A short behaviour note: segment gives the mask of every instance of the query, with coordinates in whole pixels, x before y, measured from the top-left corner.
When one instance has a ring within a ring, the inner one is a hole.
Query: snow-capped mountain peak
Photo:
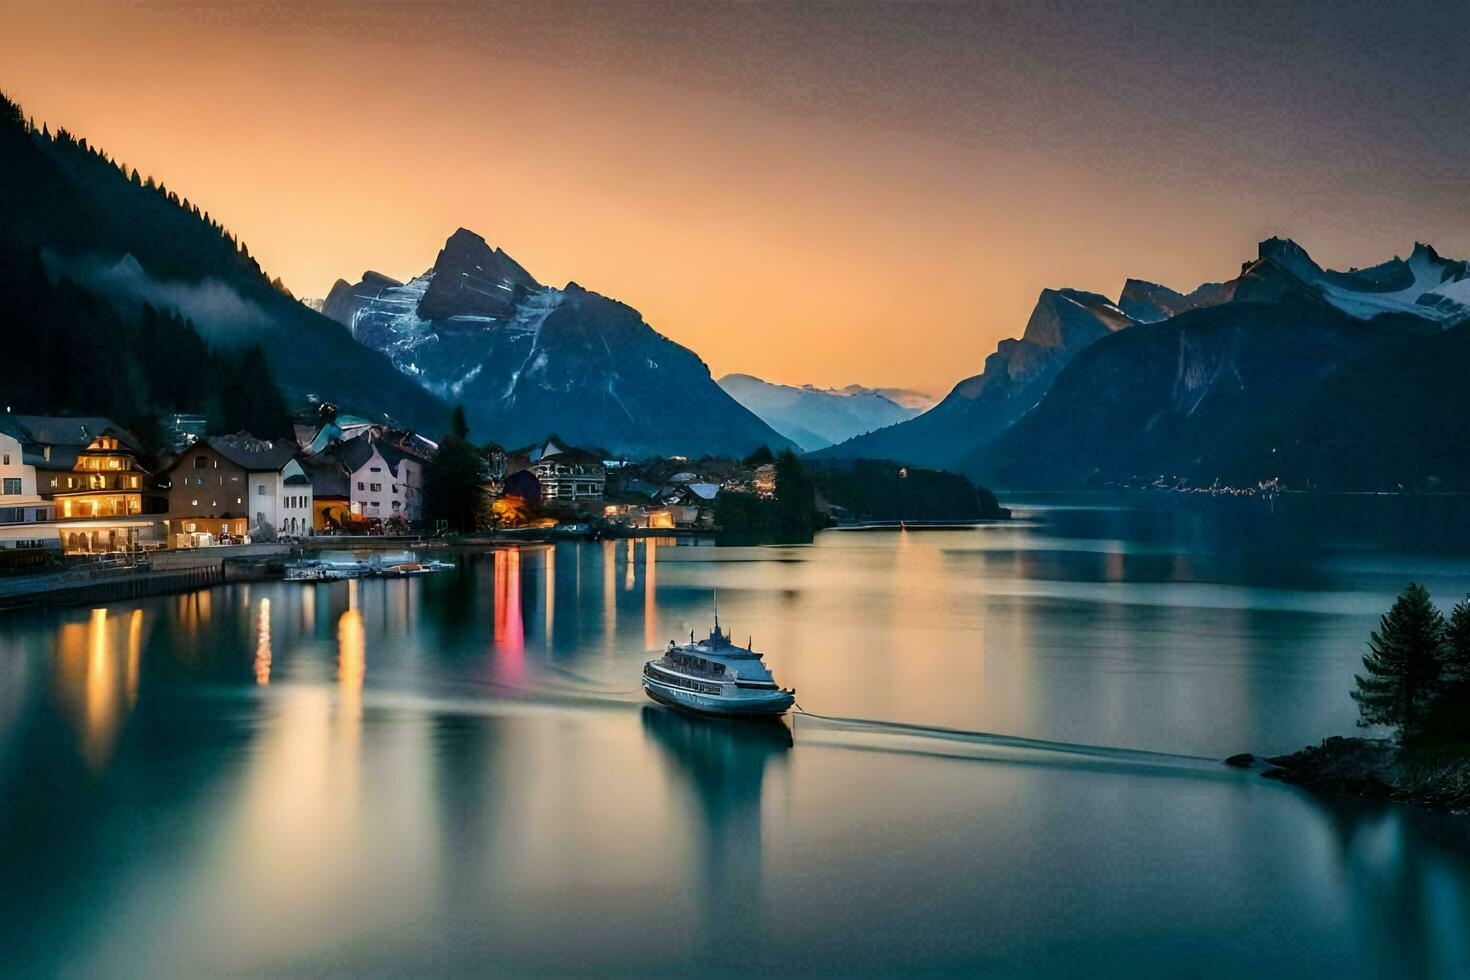
[[[502,249],[490,247],[481,236],[462,228],[449,237],[430,269],[405,283],[368,280],[334,289],[325,311],[347,327],[358,342],[387,354],[398,369],[438,396],[464,406],[475,438],[519,446],[556,430],[580,445],[629,454],[746,453],[764,443],[778,449],[790,443],[719,389],[698,356],[655,332],[633,308],[570,282],[562,290],[542,285]]]

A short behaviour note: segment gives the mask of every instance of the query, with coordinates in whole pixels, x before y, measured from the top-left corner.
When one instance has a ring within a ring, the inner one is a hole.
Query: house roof
[[[302,465],[311,482],[314,497],[350,497],[350,477],[343,464],[334,454],[327,453],[303,461]]]
[[[117,437],[136,451],[142,451],[143,447],[136,437],[105,417],[85,416],[64,417],[0,414],[0,429],[18,438],[46,444],[75,446],[83,448],[100,435],[109,434]]]
[[[692,483],[687,485],[689,490],[697,496],[705,500],[713,500],[717,494],[720,488],[718,484],[706,483]]]
[[[365,433],[350,439],[344,440],[335,446],[335,454],[347,468],[350,472],[355,471],[365,465],[373,454],[374,445],[370,435]]]
[[[24,463],[45,470],[72,470],[78,457],[97,436],[110,435],[117,438],[132,452],[142,454],[145,450],[141,442],[131,433],[104,417],[92,416],[72,416],[66,417],[0,414],[0,430],[21,442]],[[48,445],[50,449],[49,460],[43,450]]]
[[[208,437],[204,442],[223,457],[249,471],[279,471],[296,455],[298,448],[294,440],[279,439],[273,440],[259,439],[246,432],[238,432],[232,435]]]
[[[603,465],[601,456],[577,448],[563,448],[559,452],[543,454],[537,462],[564,464],[595,464],[599,467]]]

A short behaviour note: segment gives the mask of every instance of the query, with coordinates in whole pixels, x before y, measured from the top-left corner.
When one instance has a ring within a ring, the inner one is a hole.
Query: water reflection
[[[667,764],[690,795],[700,818],[690,827],[700,877],[695,890],[702,904],[704,927],[701,931],[709,956],[729,955],[731,938],[761,935],[763,928],[763,790],[768,766],[779,779],[787,774],[787,756],[793,744],[789,729],[778,719],[738,720],[700,717],[648,704],[641,709],[642,726],[649,740],[660,748]]]
[[[1212,536],[1179,518],[1180,545],[1148,518],[1070,515],[1062,538],[1047,525],[968,532],[823,534],[807,547],[722,549],[681,541],[587,542],[464,554],[455,570],[406,582],[269,583],[6,619],[0,642],[0,880],[24,885],[0,891],[0,971],[31,975],[565,973],[589,970],[645,974],[931,972],[1127,976],[1148,961],[1163,975],[1283,975],[1470,976],[1470,865],[1423,816],[1400,808],[1343,813],[1290,788],[1247,778],[1162,779],[1145,771],[1046,767],[996,748],[963,761],[889,742],[892,734],[836,739],[702,719],[646,704],[635,688],[647,646],[706,621],[713,586],[729,621],[767,650],[778,679],[820,712],[1217,757],[1236,750],[1280,751],[1352,726],[1351,680],[1366,632],[1423,555],[1356,553],[1318,562],[1293,586],[1193,548]],[[1470,590],[1470,560],[1441,556],[1429,569],[1437,600]]]
[[[341,614],[338,625],[338,666],[337,677],[344,713],[350,716],[361,714],[361,693],[365,672],[365,636],[361,614],[356,608],[350,608]]]
[[[496,551],[493,560],[493,639],[497,680],[502,683],[521,685],[525,678],[524,643],[525,638],[522,611],[521,552],[518,547]]]
[[[261,598],[259,606],[256,653],[254,663],[254,674],[257,685],[265,686],[269,685],[272,659],[271,651],[270,598]]]
[[[650,537],[644,540],[645,555],[644,618],[644,650],[654,650],[662,645],[658,634],[657,611],[657,550],[659,542],[657,538]]]
[[[552,650],[554,643],[554,624],[555,606],[556,546],[542,550],[544,590],[544,639],[546,650]]]
[[[602,606],[602,626],[604,651],[609,653],[612,649],[617,618],[616,609],[616,541],[609,539],[602,542],[602,569],[603,573]]]
[[[105,768],[113,754],[121,726],[137,700],[142,640],[142,610],[134,610],[127,614],[125,652],[120,651],[114,635],[119,627],[109,616],[107,608],[91,609],[86,625],[75,622],[64,623],[59,630],[54,676],[59,699],[72,719],[79,753],[90,768],[97,772]]]

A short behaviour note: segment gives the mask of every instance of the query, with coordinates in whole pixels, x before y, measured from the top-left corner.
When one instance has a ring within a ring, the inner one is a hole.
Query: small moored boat
[[[672,706],[706,714],[726,716],[771,716],[783,714],[795,701],[795,690],[778,688],[761,655],[748,644],[746,648],[735,647],[726,631],[722,633],[716,611],[713,630],[707,639],[696,642],[692,633],[688,644],[676,645],[671,641],[660,657],[645,664],[642,683],[645,691],[653,700]]]

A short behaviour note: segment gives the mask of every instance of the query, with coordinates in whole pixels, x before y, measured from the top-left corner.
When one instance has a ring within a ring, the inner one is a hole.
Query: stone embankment
[[[92,565],[75,566],[58,572],[0,578],[0,611],[30,607],[113,602],[190,590],[239,581],[253,581],[279,576],[288,548],[285,544],[251,544],[155,553],[140,567]]]

